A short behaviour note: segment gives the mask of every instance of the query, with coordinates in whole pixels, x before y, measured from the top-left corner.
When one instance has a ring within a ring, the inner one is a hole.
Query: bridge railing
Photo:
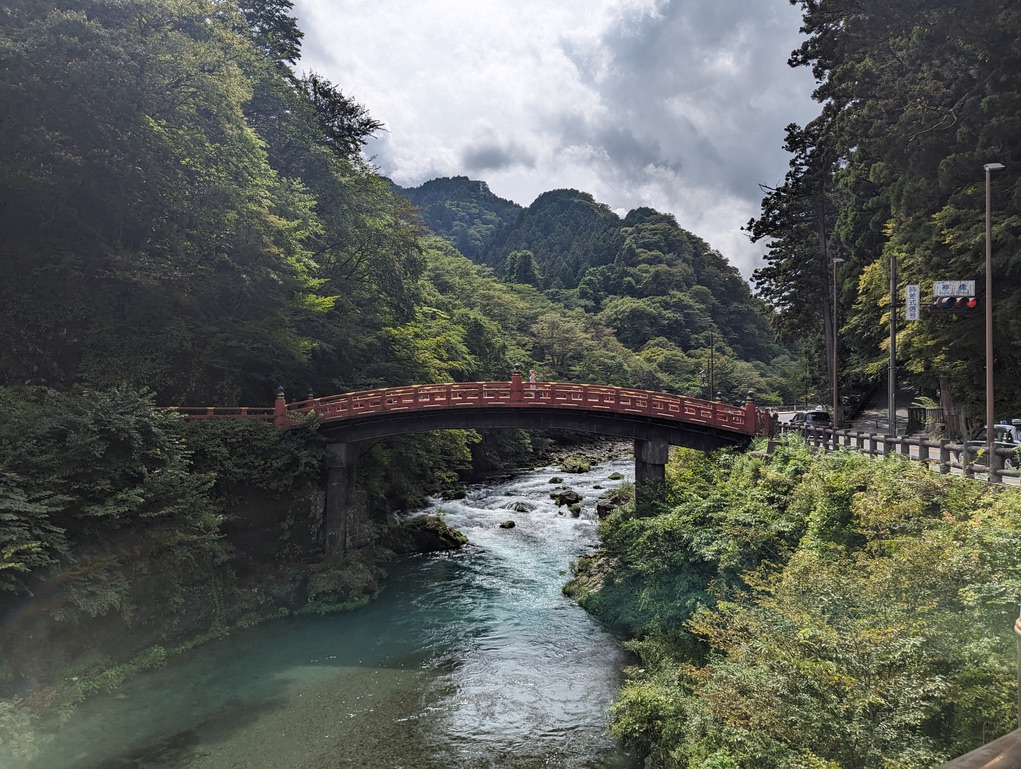
[[[418,385],[354,392],[287,403],[279,395],[276,409],[277,425],[283,427],[296,415],[314,412],[325,421],[336,421],[376,414],[421,411],[443,408],[474,408],[483,407],[575,409],[650,416],[729,430],[753,436],[765,415],[757,411],[751,401],[739,406],[664,393],[610,386],[549,382],[526,383],[516,378],[509,382],[478,382]]]
[[[312,397],[289,403],[280,388],[273,408],[227,407],[175,407],[171,409],[191,419],[234,418],[254,418],[272,422],[282,430],[296,425],[298,416],[314,412],[323,421],[334,422],[380,414],[481,407],[573,409],[629,415],[640,415],[730,431],[745,435],[772,435],[774,417],[767,411],[757,409],[750,395],[744,404],[736,405],[673,394],[613,386],[552,382],[524,382],[516,371],[510,381],[427,384],[365,390],[324,397]]]
[[[261,421],[274,422],[275,412],[274,408],[254,407],[184,407],[176,406],[166,409],[181,414],[188,420],[198,420],[220,418],[236,418],[257,419]]]

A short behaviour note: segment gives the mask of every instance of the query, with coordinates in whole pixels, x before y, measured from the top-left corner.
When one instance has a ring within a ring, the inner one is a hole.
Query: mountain
[[[432,232],[448,240],[465,256],[477,263],[483,263],[483,256],[499,231],[516,220],[523,210],[519,204],[498,197],[491,192],[485,182],[469,180],[466,176],[433,179],[416,188],[407,189],[394,185],[395,192],[405,197],[418,208],[423,221]]]
[[[643,206],[622,217],[587,193],[570,189],[544,192],[527,209],[495,196],[484,182],[457,177],[433,180],[413,189],[396,189],[418,207],[426,227],[453,244],[472,261],[488,266],[510,283],[532,283],[569,308],[581,308],[612,329],[621,343],[638,352],[651,342],[667,342],[686,352],[710,347],[721,337],[739,359],[767,362],[782,353],[768,324],[768,309],[752,293],[736,269],[705,241],[680,227],[674,217]]]

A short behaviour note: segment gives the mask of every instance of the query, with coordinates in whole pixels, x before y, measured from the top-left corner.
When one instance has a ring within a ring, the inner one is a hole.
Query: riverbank
[[[192,575],[189,592],[173,599],[173,611],[165,611],[161,601],[168,597],[157,581],[133,585],[133,592],[148,588],[158,601],[138,595],[130,600],[145,609],[127,617],[117,613],[77,614],[73,623],[56,621],[52,608],[68,598],[63,581],[67,574],[57,573],[50,584],[9,612],[0,630],[4,675],[0,679],[6,696],[0,703],[0,740],[13,752],[30,740],[34,724],[50,713],[67,718],[81,702],[113,693],[143,672],[156,669],[195,648],[268,621],[296,615],[354,610],[367,604],[385,588],[393,553],[376,543],[349,553],[340,562],[279,560],[278,551],[307,552],[308,543],[295,538],[297,515],[317,503],[317,490],[309,485],[296,489],[282,510],[249,494],[241,497],[234,508],[252,511],[255,517],[247,516],[245,538],[239,541],[228,523],[229,558],[214,569]],[[567,487],[584,467],[596,466],[630,453],[630,443],[593,441],[553,447],[541,457],[553,475],[563,475]],[[78,570],[90,568],[88,561],[78,561]]]
[[[124,682],[115,693],[93,696],[52,733],[48,723],[40,723],[43,750],[31,769],[93,769],[100,766],[142,767],[159,756],[167,769],[214,769],[292,766],[319,769],[338,767],[565,767],[617,769],[631,765],[605,734],[605,712],[615,695],[624,658],[617,639],[560,591],[571,563],[597,546],[595,505],[603,491],[629,479],[630,462],[626,458],[570,477],[583,502],[581,514],[575,518],[548,497],[558,465],[545,466],[511,479],[468,487],[465,500],[436,501],[421,512],[438,515],[469,536],[469,546],[433,557],[395,560],[376,600],[349,613],[316,616],[291,616],[242,631],[166,660],[164,666]],[[498,526],[511,515],[518,522],[512,530]]]

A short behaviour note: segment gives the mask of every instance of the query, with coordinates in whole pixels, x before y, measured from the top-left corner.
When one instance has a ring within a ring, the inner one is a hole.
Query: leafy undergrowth
[[[654,515],[639,516],[632,507],[619,509],[603,522],[603,550],[581,564],[570,589],[592,612],[628,631],[641,664],[633,668],[614,711],[612,732],[648,757],[650,766],[671,768],[784,767],[911,769],[935,766],[1014,728],[1015,642],[1011,631],[1021,590],[1021,496],[1015,488],[990,487],[957,477],[939,475],[895,457],[880,462],[849,452],[817,455],[797,440],[788,440],[769,459],[723,454],[711,458],[676,449],[669,468],[665,501]]]

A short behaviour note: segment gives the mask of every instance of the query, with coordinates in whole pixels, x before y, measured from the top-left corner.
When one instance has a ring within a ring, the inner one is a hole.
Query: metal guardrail
[[[984,446],[969,445],[946,440],[930,441],[916,436],[892,436],[880,433],[871,433],[810,425],[791,425],[787,423],[778,426],[780,432],[801,434],[811,445],[833,451],[843,448],[852,449],[876,457],[899,455],[925,464],[936,472],[947,475],[956,469],[966,476],[974,478],[984,474],[988,483],[1000,483],[1005,478],[1019,478],[1019,457],[1013,448],[994,447],[992,467],[989,467]]]

